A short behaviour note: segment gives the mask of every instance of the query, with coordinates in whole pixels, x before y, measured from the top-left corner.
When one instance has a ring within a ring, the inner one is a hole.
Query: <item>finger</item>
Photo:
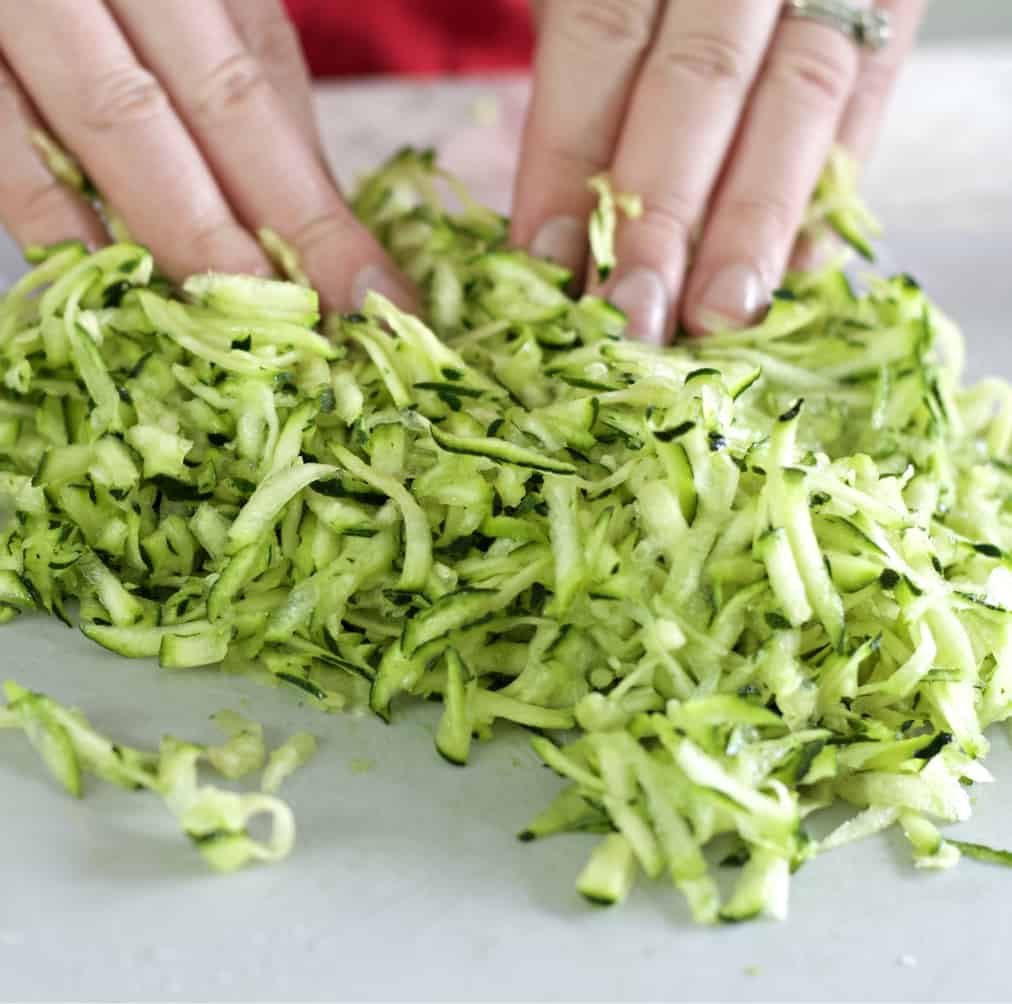
[[[689,330],[699,334],[716,327],[747,323],[766,305],[783,272],[807,204],[831,148],[843,109],[853,87],[858,68],[858,50],[854,42],[840,31],[810,20],[786,19],[780,25],[712,206],[684,297],[682,316]]]
[[[201,0],[176,0],[161,7],[159,19],[150,18],[150,0],[111,0],[111,6],[147,65],[159,76],[241,219],[251,228],[268,225],[296,247],[304,269],[330,308],[349,309],[357,307],[366,287],[378,289],[405,305],[413,304],[410,290],[375,241],[346,208],[322,164],[256,60],[247,51],[222,5]]]
[[[320,142],[313,106],[310,78],[297,33],[280,0],[225,0],[225,6],[246,48],[263,68],[267,77],[285,104],[291,116],[298,124],[306,140],[311,146],[318,147]]]
[[[617,189],[639,193],[645,207],[641,218],[622,224],[616,252],[621,269],[604,290],[607,296],[629,316],[631,331],[653,341],[660,341],[679,289],[687,260],[689,236],[703,212],[737,128],[742,109],[777,22],[780,4],[767,0],[682,0],[669,6],[638,76],[613,163],[613,178]]]
[[[31,130],[39,128],[40,124],[24,94],[7,67],[0,60],[0,147],[5,153],[3,169],[0,173],[0,220],[22,247],[37,244],[45,245],[68,239],[79,239],[96,248],[105,242],[104,230],[96,214],[78,197],[53,177],[33,148],[29,138]]]
[[[862,53],[857,82],[846,108],[838,131],[837,142],[846,148],[860,163],[867,160],[878,136],[900,71],[913,45],[926,8],[926,0],[880,0],[877,6],[891,18],[892,34],[888,45],[880,51]],[[790,269],[800,271],[812,271],[821,267],[841,251],[842,245],[836,237],[828,233],[817,242],[803,235],[798,239],[791,257]]]
[[[515,191],[511,237],[514,242],[574,270],[581,267],[585,248],[585,220],[594,202],[585,182],[610,164],[628,97],[642,56],[647,47],[661,0],[545,0],[535,61],[532,99],[524,132]]]
[[[878,7],[891,17],[892,36],[888,44],[880,51],[863,53],[854,92],[846,108],[839,130],[839,141],[860,161],[866,160],[871,152],[880,130],[898,75],[913,45],[927,6],[927,0],[879,0]]]
[[[36,0],[19,6],[18,16],[0,18],[0,46],[26,90],[33,95],[42,115],[82,163],[138,240],[148,245],[164,269],[176,279],[200,268],[212,267],[234,271],[266,270],[267,262],[256,243],[237,223],[209,170],[155,78],[140,65],[106,7],[86,0]],[[165,4],[161,10],[173,9],[176,4]]]

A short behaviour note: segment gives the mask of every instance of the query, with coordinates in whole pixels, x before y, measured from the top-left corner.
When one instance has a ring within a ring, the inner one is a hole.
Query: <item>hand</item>
[[[0,0],[0,148],[5,154],[0,180],[0,219],[22,245],[79,237],[94,246],[105,241],[96,213],[50,177],[31,146],[27,133],[41,124],[74,154],[136,239],[149,247],[162,268],[175,279],[209,268],[233,272],[270,273],[269,263],[251,232],[262,225],[274,229],[300,252],[302,266],[331,309],[354,309],[368,287],[377,289],[408,307],[414,299],[406,280],[345,206],[324,163],[312,110],[309,81],[295,34],[278,0]]]
[[[633,332],[654,342],[670,338],[678,319],[696,335],[720,325],[746,323],[765,307],[789,260],[809,198],[833,143],[840,142],[859,158],[866,157],[876,136],[896,74],[913,40],[926,0],[880,0],[878,6],[892,16],[894,38],[880,53],[865,53],[841,31],[811,20],[781,18],[782,0],[543,0],[536,8],[540,28],[533,92],[524,138],[514,204],[513,241],[579,270],[585,247],[584,222],[594,202],[585,180],[600,171],[610,171],[615,189],[642,195],[645,213],[637,220],[621,223],[617,245],[618,269],[601,291],[628,314]]]

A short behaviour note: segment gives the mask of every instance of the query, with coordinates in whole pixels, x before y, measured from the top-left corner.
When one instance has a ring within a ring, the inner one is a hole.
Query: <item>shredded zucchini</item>
[[[301,766],[305,764],[315,753],[317,746],[315,737],[308,733],[300,732],[293,735],[281,745],[272,751],[261,780],[261,791],[272,795],[278,790],[285,779]]]
[[[231,712],[220,712],[214,717],[235,739],[253,735],[259,742],[259,752],[252,754],[234,744],[225,753],[227,747],[204,747],[169,737],[163,738],[158,754],[114,743],[96,731],[80,712],[68,709],[45,695],[32,692],[9,680],[2,686],[8,703],[0,715],[0,727],[9,714],[39,753],[54,779],[71,795],[81,796],[83,774],[90,773],[105,781],[132,790],[144,789],[160,796],[208,863],[215,870],[228,872],[254,861],[277,861],[288,855],[294,843],[294,820],[288,805],[264,793],[242,794],[208,785],[199,785],[198,765],[204,758],[228,778],[234,778],[263,763],[262,727]],[[256,815],[270,816],[272,830],[266,843],[256,840],[247,833],[247,822]]]
[[[955,840],[949,840],[947,845],[969,857],[987,863],[996,864],[1005,867],[1012,867],[1012,852],[1004,849],[996,849],[984,844]]]
[[[212,720],[228,737],[224,744],[206,748],[206,759],[225,777],[232,780],[240,778],[251,772],[262,768],[266,759],[266,751],[263,738],[263,729],[260,723],[254,722],[235,712],[225,709],[212,715]]]
[[[507,248],[507,221],[480,207],[425,154],[405,149],[360,186],[353,207],[426,296],[428,325],[373,295],[361,314],[329,318],[320,336],[315,295],[293,284],[202,275],[175,292],[158,278],[144,249],[120,243],[90,256],[77,244],[32,252],[36,267],[0,301],[0,492],[13,516],[0,531],[0,621],[36,611],[78,621],[86,635],[111,650],[163,664],[263,670],[325,711],[367,705],[388,720],[407,699],[441,698],[437,750],[455,765],[475,756],[501,719],[540,731],[533,748],[570,786],[520,834],[524,840],[572,830],[605,835],[577,883],[594,902],[620,902],[638,874],[670,879],[700,923],[785,915],[791,873],[815,854],[899,824],[920,867],[948,867],[974,846],[944,839],[936,826],[970,816],[967,783],[986,781],[987,727],[1012,715],[1012,391],[1002,380],[961,387],[959,334],[910,277],[876,278],[860,293],[837,267],[789,277],[760,324],[663,350],[623,340],[624,316],[601,298],[568,296],[566,270]],[[268,796],[211,792],[194,781],[201,757],[235,777],[263,765],[262,734],[234,718],[221,721],[232,736],[213,750],[170,741],[159,755],[112,759],[51,702],[14,691],[0,726],[21,726],[68,791],[80,791],[80,768],[159,791],[216,868],[281,857],[292,843],[291,815]],[[853,196],[851,174],[834,159],[809,218],[867,250],[868,215]],[[705,852],[715,839],[731,837],[743,871],[723,902]],[[613,261],[614,200],[603,180],[592,250],[600,268]],[[268,793],[312,749],[308,737],[295,737],[271,755],[262,783]],[[810,814],[844,800],[857,814],[820,843],[805,830]],[[258,845],[243,833],[248,816],[261,810],[274,816],[274,838]]]
[[[598,205],[591,215],[589,225],[589,239],[591,254],[599,281],[604,282],[610,275],[616,264],[615,239],[619,210],[629,219],[637,219],[643,212],[642,202],[639,196],[627,193],[614,193],[607,175],[597,175],[589,180],[588,185],[598,198]]]

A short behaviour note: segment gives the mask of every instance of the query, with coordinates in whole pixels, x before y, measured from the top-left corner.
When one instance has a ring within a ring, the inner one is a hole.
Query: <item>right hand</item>
[[[149,248],[165,273],[176,280],[203,269],[270,275],[270,265],[252,233],[262,225],[274,229],[298,251],[302,266],[330,309],[357,310],[366,290],[374,288],[407,307],[415,305],[411,286],[343,202],[325,163],[312,109],[310,84],[295,32],[277,0],[0,0],[0,148],[5,156],[0,178],[0,221],[23,246],[78,238],[95,247],[108,239],[93,209],[51,177],[28,140],[31,129],[43,127],[76,157],[135,238]]]
[[[808,19],[784,18],[782,0],[535,0],[539,31],[532,95],[518,174],[512,224],[513,241],[581,272],[585,253],[584,221],[595,201],[586,178],[608,170],[616,189],[642,195],[644,212],[638,219],[620,221],[616,241],[618,268],[599,291],[628,314],[631,332],[655,343],[670,339],[677,326],[696,334],[753,323],[764,312],[787,267],[813,191],[834,142],[862,161],[873,143],[897,75],[912,44],[927,0],[876,0],[875,6],[891,16],[895,38],[880,52],[868,52],[834,27]]]

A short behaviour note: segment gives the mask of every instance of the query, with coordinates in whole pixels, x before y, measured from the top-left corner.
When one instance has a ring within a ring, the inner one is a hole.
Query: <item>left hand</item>
[[[927,0],[879,0],[878,7],[892,17],[893,37],[884,50],[868,52],[838,29],[804,18],[782,18],[782,0],[542,0],[534,5],[539,27],[533,94],[524,136],[513,211],[513,240],[576,270],[585,264],[585,220],[594,203],[586,179],[602,170],[610,172],[615,190],[642,195],[644,215],[620,225],[617,245],[618,267],[601,292],[627,313],[633,333],[655,342],[669,340],[678,322],[697,335],[720,325],[748,323],[764,308],[788,264],[809,198],[833,143],[838,141],[859,159],[866,157],[876,137],[895,78],[912,43]]]
[[[263,225],[275,230],[298,252],[303,267],[329,309],[356,310],[368,289],[375,289],[411,308],[416,294],[377,242],[345,204],[325,163],[312,109],[310,84],[295,32],[278,0],[0,0],[0,221],[23,246],[77,238],[95,248],[107,239],[97,213],[52,177],[30,143],[30,132],[44,127],[79,162],[133,236],[148,247],[167,275],[177,280],[203,270],[270,274],[271,268],[253,233]]]

